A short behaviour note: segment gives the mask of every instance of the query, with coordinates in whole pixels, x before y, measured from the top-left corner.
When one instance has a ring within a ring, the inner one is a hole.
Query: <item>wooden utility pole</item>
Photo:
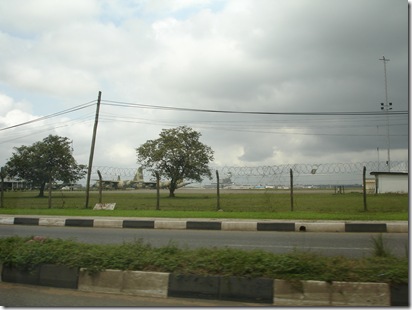
[[[294,170],[290,169],[290,190],[291,206],[291,210],[292,212],[294,208],[293,195],[293,171]]]
[[[0,175],[1,179],[1,191],[0,204],[0,208],[3,208],[4,206],[4,176],[5,178],[4,173],[4,169],[5,168],[1,167]]]
[[[92,139],[91,148],[89,159],[88,172],[87,176],[86,191],[86,199],[85,206],[86,210],[88,208],[89,200],[90,183],[91,173],[93,161],[94,152],[96,137],[97,129],[99,114],[101,98],[101,91],[99,91],[98,96],[96,111],[95,120]]]

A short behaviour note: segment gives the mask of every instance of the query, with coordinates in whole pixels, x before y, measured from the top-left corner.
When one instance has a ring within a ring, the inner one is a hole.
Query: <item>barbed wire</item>
[[[333,163],[311,164],[289,164],[277,165],[255,166],[224,166],[210,165],[212,172],[218,170],[221,176],[221,178],[225,176],[238,177],[254,177],[269,178],[285,176],[290,174],[290,168],[296,175],[326,175],[347,174],[362,173],[364,166],[369,172],[378,171],[387,171],[388,168],[385,162],[369,161],[368,162],[346,163]],[[107,178],[122,178],[134,177],[137,171],[138,167],[132,168],[126,168],[103,166],[95,166],[92,170],[92,174],[97,175],[97,169]],[[408,161],[391,161],[391,172],[408,172]],[[145,172],[145,177],[153,177],[147,172]],[[213,172],[212,179],[214,179]]]

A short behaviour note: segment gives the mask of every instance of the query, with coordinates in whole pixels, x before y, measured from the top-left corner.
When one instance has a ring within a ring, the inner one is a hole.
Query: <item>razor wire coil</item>
[[[255,166],[221,166],[211,165],[210,168],[212,172],[217,170],[220,172],[221,178],[228,175],[235,178],[240,177],[254,177],[267,178],[280,177],[289,175],[291,169],[296,175],[322,175],[345,174],[361,173],[365,165],[368,172],[377,171],[386,171],[387,167],[385,163],[374,161],[367,162],[347,163],[301,164],[289,164],[277,165]],[[92,170],[92,174],[97,175],[97,169],[106,177],[118,178],[134,177],[137,172],[138,167],[132,168],[127,168],[104,166],[95,166]],[[408,161],[391,161],[391,172],[408,172]],[[153,177],[150,175],[146,175],[146,177]],[[212,173],[212,179],[214,178],[214,174]]]

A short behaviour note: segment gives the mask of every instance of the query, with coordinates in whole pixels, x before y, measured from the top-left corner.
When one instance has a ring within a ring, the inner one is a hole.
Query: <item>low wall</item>
[[[279,306],[409,306],[409,294],[408,285],[391,285],[383,283],[335,282],[287,280],[260,278],[184,275],[156,272],[109,270],[90,274],[84,269],[46,264],[37,267],[30,271],[23,271],[12,267],[0,265],[1,281],[17,283],[75,289],[92,292],[122,294],[163,298],[172,297],[201,298],[220,300],[229,300],[267,304]]]

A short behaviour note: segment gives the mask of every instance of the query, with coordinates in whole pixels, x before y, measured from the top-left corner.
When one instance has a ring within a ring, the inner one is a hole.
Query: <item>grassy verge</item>
[[[45,263],[87,268],[91,273],[107,269],[132,270],[168,272],[183,274],[236,276],[277,278],[275,279],[338,281],[408,283],[408,258],[397,258],[390,255],[373,256],[360,259],[353,259],[341,257],[326,257],[312,253],[296,251],[286,254],[274,254],[263,251],[246,251],[228,248],[224,249],[209,248],[192,250],[178,247],[172,244],[157,248],[139,241],[117,245],[92,245],[57,239],[52,239],[9,237],[0,239],[0,262],[21,269],[29,270],[36,265]]]
[[[240,193],[234,192],[221,194],[221,200],[220,205],[224,212],[217,212],[216,207],[216,195],[210,192],[200,193],[178,193],[177,198],[167,198],[167,192],[161,192],[160,210],[156,210],[156,197],[155,192],[115,192],[103,192],[103,202],[110,203],[116,202],[116,209],[112,211],[95,211],[91,209],[98,200],[98,193],[91,191],[89,209],[84,209],[85,192],[53,192],[51,209],[47,209],[47,198],[35,198],[37,192],[6,192],[0,214],[35,215],[92,216],[143,217],[188,218],[207,218],[272,219],[334,220],[408,220],[408,194],[400,194],[367,195],[368,212],[364,211],[362,194],[358,192],[337,195],[332,192],[312,193],[302,193],[297,190],[294,196],[294,212],[290,211],[290,194],[269,190]]]

